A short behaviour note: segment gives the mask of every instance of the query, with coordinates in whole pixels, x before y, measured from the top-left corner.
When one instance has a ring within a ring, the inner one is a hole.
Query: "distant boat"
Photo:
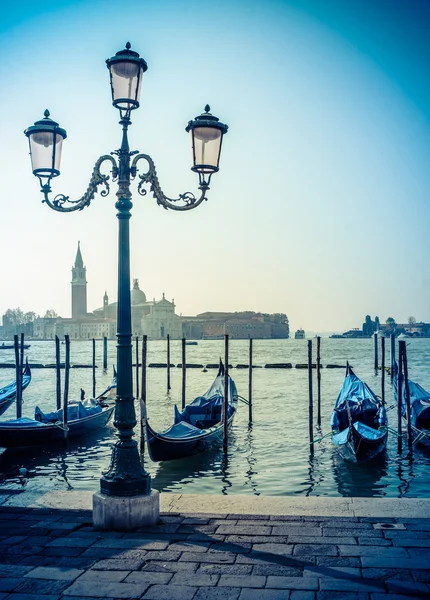
[[[188,345],[198,345],[198,342],[196,341],[186,341],[185,344]]]
[[[0,350],[2,350],[9,349],[7,350],[13,349],[15,348],[14,344],[6,344],[3,342],[0,346]],[[29,344],[25,344],[24,343],[23,348],[26,349],[30,348],[31,345]],[[21,348],[21,344],[19,342],[18,347]]]
[[[302,329],[297,329],[295,333],[295,339],[305,339],[305,331]]]

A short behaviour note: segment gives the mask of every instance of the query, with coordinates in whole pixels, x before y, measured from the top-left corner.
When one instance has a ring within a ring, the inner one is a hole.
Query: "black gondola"
[[[331,419],[332,433],[332,440],[344,458],[358,462],[364,462],[376,457],[385,451],[388,433],[386,412],[382,403],[368,386],[356,376],[348,363],[344,383],[335,404]]]
[[[16,379],[14,381],[0,389],[0,415],[2,415],[12,403],[16,399],[17,386]],[[31,382],[31,371],[27,361],[22,374],[22,390],[25,390]]]
[[[0,343],[0,350],[7,350],[14,349],[16,345],[12,344],[5,344],[4,341],[1,345]],[[31,345],[29,344],[25,344],[22,346],[25,350],[26,349],[30,348]],[[21,349],[21,344],[20,347]]]
[[[32,446],[37,445],[47,445],[64,440],[66,436],[66,432],[63,426],[63,409],[50,413],[45,414],[36,406],[34,419],[24,417],[0,422],[0,447],[7,448]],[[86,401],[73,402],[68,405],[67,434],[68,438],[80,437],[86,433],[103,427],[110,421],[115,405],[108,402],[109,398],[116,387],[116,375],[106,390],[96,398]]]
[[[418,384],[408,378],[410,402],[411,427],[414,436],[413,443],[419,443],[426,447],[430,447],[430,393]],[[394,397],[397,405],[398,399],[398,367],[396,362],[393,371],[394,376],[393,380],[394,384]],[[403,384],[402,389],[402,416],[407,424],[407,417],[405,391],[405,387]]]
[[[215,443],[217,443],[223,439],[224,374],[224,366],[221,361],[218,374],[208,391],[203,395],[196,398],[180,413],[175,405],[175,413],[174,424],[164,431],[158,432],[152,429],[147,419],[145,419],[146,436],[150,458],[154,461],[164,461],[182,458],[194,455],[204,451]],[[228,427],[231,428],[237,408],[238,397],[235,383],[229,375],[228,410]]]

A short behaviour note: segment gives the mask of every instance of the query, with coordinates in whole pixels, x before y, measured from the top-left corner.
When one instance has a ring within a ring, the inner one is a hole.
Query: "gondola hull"
[[[418,435],[416,442],[422,446],[428,448],[430,448],[430,430],[422,429]]]
[[[0,415],[2,415],[9,407],[12,404],[16,397],[17,388],[15,379],[15,381],[0,389]],[[22,392],[27,388],[31,381],[31,371],[28,362],[23,370],[22,379]]]
[[[0,416],[5,412],[14,401],[15,399],[15,397],[11,397],[3,400],[0,400]]]
[[[382,454],[385,451],[388,437],[388,431],[386,427],[383,427],[378,430],[373,430],[368,433],[361,424],[359,430],[353,425],[348,428],[347,432],[343,431],[340,433],[334,433],[332,438],[339,452],[344,459],[357,463],[363,463],[371,460]]]
[[[419,419],[416,419],[414,423],[412,423],[413,426],[412,431],[413,443],[430,449],[430,430],[422,426],[422,425]],[[407,418],[403,415],[403,433],[405,434],[407,431]]]
[[[11,350],[15,348],[15,345],[13,344],[4,344],[4,343],[0,345],[0,350]],[[29,344],[24,344],[23,346],[19,345],[19,348],[23,348],[26,349],[30,348],[31,345]]]
[[[27,423],[23,420],[21,425],[14,425],[9,422],[0,422],[0,447],[8,448],[41,445],[48,445],[59,442],[65,439],[65,433],[60,424],[52,424],[38,423],[28,418]],[[67,437],[72,439],[77,438],[89,432],[105,427],[112,416],[114,410],[114,406],[103,407],[101,412],[80,419],[72,420],[68,423],[68,432]]]
[[[157,462],[184,458],[198,454],[207,450],[212,446],[220,443],[223,439],[224,428],[222,422],[210,428],[201,430],[199,434],[194,437],[188,439],[184,438],[175,438],[166,436],[153,430],[146,420],[146,437],[148,448],[148,452],[152,460]],[[228,428],[230,432],[233,423],[234,413],[230,418],[228,424]]]
[[[413,442],[425,447],[430,447],[430,392],[426,391],[423,387],[412,380],[408,379],[410,410],[410,419],[412,432]],[[404,423],[404,432],[407,431],[407,408],[404,377],[402,377],[402,390],[401,407]],[[394,369],[394,399],[396,404],[398,404],[398,366],[395,362]]]

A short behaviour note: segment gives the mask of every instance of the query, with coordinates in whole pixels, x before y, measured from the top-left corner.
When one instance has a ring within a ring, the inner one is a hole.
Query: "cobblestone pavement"
[[[430,519],[404,518],[333,517],[196,514],[162,514],[159,525],[129,533],[93,531],[91,511],[35,508],[0,507],[0,600],[86,600],[91,599],[224,600],[390,600],[421,597],[430,598]]]

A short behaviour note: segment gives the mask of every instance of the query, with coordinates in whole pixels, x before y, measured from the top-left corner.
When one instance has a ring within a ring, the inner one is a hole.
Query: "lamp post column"
[[[129,226],[132,206],[130,187],[130,154],[127,133],[130,117],[124,117],[120,122],[123,127],[123,135],[121,147],[116,153],[118,157],[118,187],[116,204],[118,223],[118,294],[117,317],[117,393],[114,420],[114,424],[118,431],[118,440],[114,445],[109,468],[100,479],[101,493],[106,496],[133,496],[150,494],[150,476],[144,469],[141,463],[137,443],[133,438],[135,427],[137,423],[134,405],[132,371],[132,329],[130,283],[130,239]]]
[[[130,151],[127,134],[131,112],[139,107],[140,86],[148,65],[127,43],[125,48],[106,61],[109,70],[113,106],[119,109],[123,133],[121,149],[97,158],[87,189],[81,198],[74,200],[64,194],[57,194],[51,198],[51,179],[59,176],[62,142],[67,136],[66,131],[49,117],[49,111],[45,111],[44,117],[25,130],[29,143],[33,173],[39,180],[44,203],[57,212],[73,212],[89,206],[97,191],[103,198],[110,193],[110,177],[99,170],[104,162],[111,162],[112,181],[118,182],[116,207],[118,222],[118,295],[117,318],[117,392],[113,425],[118,429],[117,440],[113,448],[109,467],[100,480],[100,493],[93,494],[93,525],[95,529],[127,531],[156,523],[159,516],[159,493],[151,488],[150,476],[143,467],[136,442],[133,438],[136,421],[133,393],[131,295],[130,290],[130,254],[129,225],[132,208],[130,182],[138,173],[137,163],[142,159],[147,163],[147,170],[139,173],[138,193],[144,197],[147,192],[146,185],[160,206],[177,211],[188,211],[196,208],[205,200],[212,175],[218,171],[222,140],[229,127],[211,114],[209,104],[205,108],[205,112],[189,122],[185,129],[191,133],[193,153],[193,171],[198,172],[200,196],[196,197],[192,192],[185,192],[174,198],[166,196],[161,189],[154,162],[149,155]],[[112,155],[118,156],[118,162]]]

